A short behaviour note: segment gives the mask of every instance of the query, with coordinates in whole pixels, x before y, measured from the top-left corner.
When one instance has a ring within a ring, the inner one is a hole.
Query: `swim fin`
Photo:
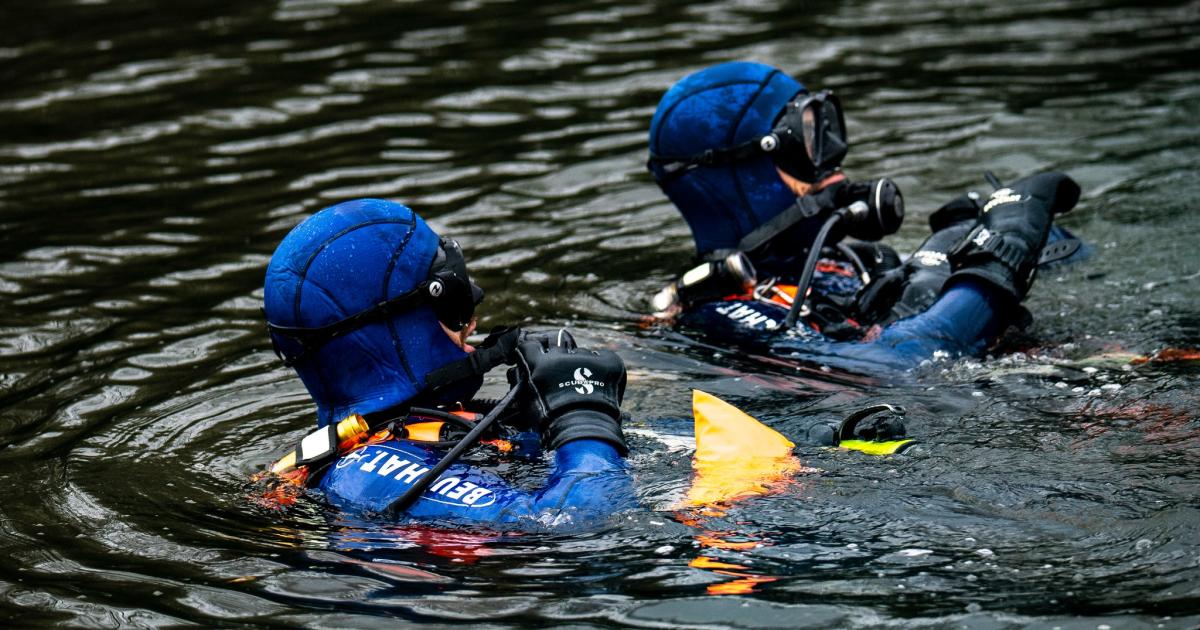
[[[792,455],[793,443],[779,433],[721,399],[700,390],[693,390],[693,411],[695,422],[696,451],[693,460],[694,478],[686,499],[687,506],[703,506],[727,502],[746,497],[772,493],[771,485],[784,480],[802,468],[799,460]]]

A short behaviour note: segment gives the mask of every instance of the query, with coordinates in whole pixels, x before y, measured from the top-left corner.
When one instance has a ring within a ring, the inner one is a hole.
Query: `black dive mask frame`
[[[788,103],[771,133],[762,140],[763,150],[769,152],[778,167],[792,176],[806,183],[816,183],[837,171],[848,152],[849,145],[842,107],[838,98],[831,91],[825,90],[798,102],[794,100]],[[779,146],[773,150],[767,148],[773,136]]]
[[[275,352],[288,367],[292,367],[333,339],[352,332],[370,324],[386,320],[426,304],[431,306],[438,320],[452,331],[461,331],[472,321],[475,308],[484,298],[484,291],[472,282],[468,274],[461,248],[455,240],[442,237],[426,279],[407,292],[337,321],[319,327],[298,327],[277,325],[268,321],[267,325]],[[276,335],[289,338],[300,345],[301,351],[291,356],[284,355],[277,340]]]
[[[646,167],[658,176],[659,186],[664,186],[700,166],[715,166],[729,164],[765,155],[770,156],[777,167],[792,176],[806,183],[816,183],[837,172],[848,151],[849,143],[840,99],[831,91],[823,90],[815,94],[800,93],[790,101],[779,114],[770,133],[725,149],[712,149],[690,156],[650,156]]]

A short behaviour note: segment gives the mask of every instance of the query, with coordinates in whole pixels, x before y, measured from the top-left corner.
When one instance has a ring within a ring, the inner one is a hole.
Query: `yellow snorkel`
[[[833,446],[862,452],[871,455],[888,455],[901,453],[919,442],[914,439],[904,437],[905,430],[902,421],[905,411],[902,407],[888,404],[879,404],[854,412],[843,420],[839,425],[835,442]],[[862,422],[871,419],[870,424]]]

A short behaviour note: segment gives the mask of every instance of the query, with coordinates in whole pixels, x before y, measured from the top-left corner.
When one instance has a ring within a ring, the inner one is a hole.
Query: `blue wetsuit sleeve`
[[[532,503],[532,511],[539,514],[553,514],[574,513],[576,518],[593,519],[606,517],[614,512],[636,507],[636,498],[626,464],[612,444],[594,439],[580,439],[565,444],[555,451],[555,466],[546,486],[537,493]]]
[[[877,373],[880,369],[907,370],[940,353],[951,357],[982,354],[1006,325],[999,297],[987,285],[968,279],[954,285],[944,292],[932,306],[915,316],[895,322],[883,329],[880,335],[871,341],[833,341],[803,326],[790,330],[785,335],[774,335],[772,331],[784,317],[786,309],[777,305],[741,300],[704,304],[686,314],[680,321],[686,327],[699,329],[718,343],[739,343],[761,348],[770,354],[815,362],[850,371],[867,374]]]
[[[489,525],[509,525],[523,523],[538,526],[563,527],[601,520],[620,510],[635,506],[636,499],[625,463],[614,447],[603,441],[583,439],[566,443],[554,453],[554,467],[542,489],[529,491],[516,488],[490,471],[461,464],[452,465],[408,510],[407,516],[418,519]],[[409,443],[386,442],[366,446],[341,457],[322,479],[320,485],[330,503],[345,510],[363,513],[381,513],[436,461],[440,454]]]
[[[773,352],[780,355],[819,360],[834,366],[857,371],[871,371],[884,367],[902,370],[914,367],[942,352],[951,357],[982,354],[1003,328],[999,298],[985,285],[972,280],[955,284],[943,293],[930,308],[912,317],[895,322],[884,328],[878,337],[868,342],[835,342],[823,338],[794,341],[786,337],[772,347]]]
[[[907,370],[940,353],[950,356],[981,355],[1002,329],[1001,310],[997,297],[984,284],[968,281],[956,284],[940,296],[928,309],[913,316],[888,325],[879,336],[868,342],[837,342],[821,337],[797,341],[787,337],[772,346],[773,353],[801,359],[818,360],[831,366],[858,372],[873,373],[881,367]]]

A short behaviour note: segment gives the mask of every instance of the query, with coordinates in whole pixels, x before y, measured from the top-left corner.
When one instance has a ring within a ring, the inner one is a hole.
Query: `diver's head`
[[[844,123],[836,97],[826,92],[810,95],[801,84],[774,67],[752,62],[731,62],[710,67],[683,78],[662,97],[651,123],[649,139],[650,159],[648,166],[661,187],[689,223],[700,257],[720,256],[736,249],[742,238],[794,204],[798,195],[814,192],[840,176],[838,169],[847,149]],[[823,219],[815,216],[779,237],[796,242],[779,244],[799,252],[809,245]]]
[[[474,325],[474,309],[484,294],[468,277],[461,250],[453,240],[439,238],[415,212],[400,204],[376,199],[357,199],[325,208],[295,227],[278,246],[267,269],[264,290],[264,309],[273,343],[286,364],[294,367],[316,403],[320,427],[352,413],[369,414],[402,405],[423,392],[427,373],[464,356],[463,341]]]

